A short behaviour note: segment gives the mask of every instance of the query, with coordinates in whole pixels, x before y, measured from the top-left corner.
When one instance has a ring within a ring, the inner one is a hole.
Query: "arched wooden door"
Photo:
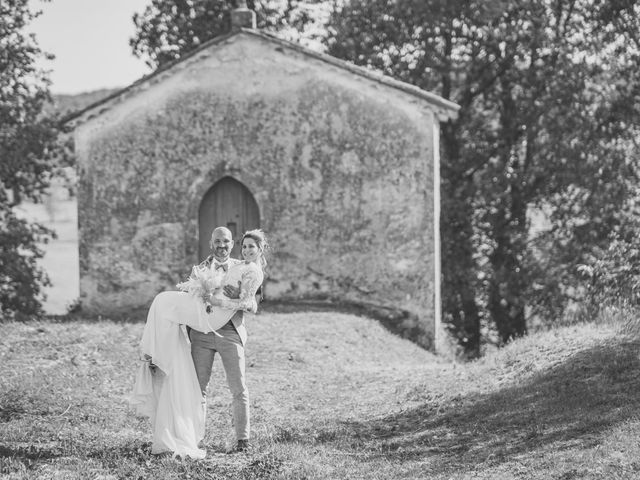
[[[231,177],[225,177],[213,185],[203,197],[199,210],[199,261],[204,260],[210,253],[210,240],[213,229],[219,226],[226,226],[231,232],[236,243],[231,254],[233,258],[240,258],[240,240],[242,235],[246,230],[260,228],[259,208],[253,196],[246,186]]]

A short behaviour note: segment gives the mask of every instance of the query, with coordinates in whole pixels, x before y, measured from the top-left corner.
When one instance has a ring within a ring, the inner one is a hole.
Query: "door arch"
[[[236,243],[231,254],[233,258],[240,258],[240,248],[239,241],[243,233],[250,229],[259,228],[260,224],[259,208],[252,194],[246,186],[231,177],[224,177],[213,185],[204,195],[199,208],[199,247],[198,251],[199,261],[203,261],[210,253],[210,240],[213,229],[218,226],[226,226],[231,232]]]

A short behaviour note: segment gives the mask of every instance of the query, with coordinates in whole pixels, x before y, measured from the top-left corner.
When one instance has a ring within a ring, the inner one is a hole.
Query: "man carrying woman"
[[[257,309],[256,293],[264,278],[266,238],[261,230],[252,230],[245,233],[241,241],[242,260],[230,259],[230,253],[234,244],[231,233],[226,227],[218,227],[213,231],[211,242],[212,253],[199,267],[222,278],[222,286],[211,293],[206,292],[203,298],[184,292],[172,291],[159,293],[151,304],[141,342],[141,350],[146,361],[139,370],[132,400],[137,407],[137,411],[150,417],[153,428],[152,453],[171,452],[175,455],[203,458],[207,452],[198,446],[204,437],[206,413],[206,392],[216,351],[220,355],[233,399],[233,420],[237,442],[232,452],[248,450],[250,433],[249,400],[245,377],[245,359],[244,348],[247,338],[244,313],[255,313]]]

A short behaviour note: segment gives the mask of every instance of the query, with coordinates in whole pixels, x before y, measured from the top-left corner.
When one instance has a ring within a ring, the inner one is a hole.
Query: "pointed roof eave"
[[[201,52],[213,46],[223,44],[236,35],[245,34],[258,37],[303,54],[392,88],[397,89],[426,101],[435,107],[437,119],[444,122],[456,119],[460,108],[457,104],[413,85],[372,70],[323,53],[316,52],[310,49],[259,30],[240,28],[206,42],[175,60],[165,64],[149,74],[142,77],[126,87],[113,93],[106,97],[64,117],[61,121],[62,125],[73,128],[78,124],[100,115],[107,110],[114,101],[121,100],[143,88],[145,84],[163,76],[177,65],[182,63]]]
[[[312,57],[382,84],[405,92],[426,100],[433,105],[439,107],[438,118],[442,121],[455,120],[460,107],[459,105],[440,96],[410,84],[367,68],[359,66],[347,61],[339,59],[330,55],[317,52],[298,44],[284,40],[274,35],[262,31],[243,29],[246,32],[266,39],[273,42],[281,44],[283,47],[295,50],[305,55]]]
[[[238,33],[238,31],[233,31],[226,34],[218,36],[204,43],[198,47],[184,54],[179,58],[164,64],[152,72],[140,78],[124,88],[115,91],[109,95],[75,112],[70,113],[61,119],[61,124],[72,128],[77,124],[99,115],[109,109],[108,105],[118,99],[123,99],[143,88],[146,83],[152,81],[157,77],[161,77],[175,66],[182,63],[201,52],[215,45],[224,43],[227,40]]]

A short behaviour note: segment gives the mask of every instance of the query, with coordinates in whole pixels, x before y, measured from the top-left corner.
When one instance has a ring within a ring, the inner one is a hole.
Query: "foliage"
[[[43,255],[37,243],[46,241],[53,233],[40,225],[17,218],[14,208],[23,198],[38,202],[49,184],[50,176],[56,164],[58,148],[58,133],[54,119],[45,117],[41,114],[44,104],[49,100],[48,83],[45,73],[38,69],[35,64],[36,58],[43,56],[32,35],[25,33],[25,27],[37,14],[30,11],[27,0],[11,0],[0,5],[0,159],[0,273],[0,310],[3,318],[22,317],[41,313],[41,305],[38,298],[42,286],[47,284],[47,277],[35,262]]]
[[[41,287],[49,284],[48,278],[45,273],[37,264],[37,260],[42,257],[43,252],[38,243],[43,242],[53,233],[39,224],[29,224],[26,220],[18,218],[9,210],[3,209],[0,213],[1,224],[0,235],[0,297],[0,304],[2,317],[7,318],[25,319],[34,314],[41,314],[41,304],[37,296]]]
[[[637,150],[633,140],[637,135],[639,81],[637,74],[639,59],[637,16],[640,8],[634,1],[608,2],[597,0],[556,1],[520,0],[516,2],[497,0],[479,2],[434,0],[352,0],[330,19],[329,53],[384,72],[454,101],[461,106],[459,120],[442,126],[443,164],[442,168],[443,306],[444,319],[468,355],[478,355],[482,337],[494,329],[500,344],[527,333],[527,319],[534,315],[558,315],[570,303],[581,282],[575,268],[589,252],[607,245],[609,231],[620,221],[618,213],[631,194],[630,183],[635,179]],[[552,228],[532,235],[531,212],[544,211]]]
[[[175,60],[208,40],[229,32],[230,28],[230,12],[234,7],[234,3],[226,0],[152,0],[143,12],[134,15],[133,20],[136,27],[136,35],[129,41],[135,55],[144,59],[150,67],[155,68]],[[298,40],[304,42],[316,42],[323,32],[318,27],[317,22],[322,18],[326,17],[329,6],[323,0],[247,0],[247,7],[256,12],[258,27],[267,31],[278,31],[290,40]]]
[[[585,278],[584,287],[585,292],[583,296],[587,301],[586,305],[589,311],[598,313],[604,308],[621,305],[637,309],[640,305],[640,235],[640,217],[637,208],[625,211],[621,222],[609,236],[609,243],[605,247],[593,250],[590,255],[584,257],[586,262],[577,266],[577,273]]]

